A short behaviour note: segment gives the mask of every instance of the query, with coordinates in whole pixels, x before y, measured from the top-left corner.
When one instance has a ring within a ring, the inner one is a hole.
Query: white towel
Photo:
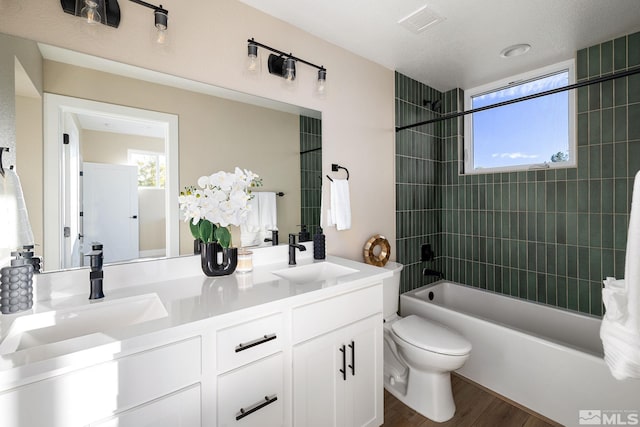
[[[323,183],[321,189],[320,212],[320,227],[324,229],[336,225],[332,222],[331,215],[331,209],[325,209],[324,192],[325,188]]]
[[[611,277],[607,277],[603,282],[604,286],[602,293],[603,302],[606,308],[605,318],[609,320],[622,322],[625,320],[627,313],[626,309],[627,305],[626,285],[624,279],[620,280]]]
[[[351,229],[351,217],[350,198],[348,180],[344,179],[335,179],[335,177],[331,183],[331,223],[336,225],[338,231]]]
[[[260,243],[260,231],[261,227],[260,220],[260,209],[258,195],[254,191],[253,198],[249,200],[248,205],[250,208],[245,223],[240,225],[241,233],[241,245],[244,247],[259,245]]]
[[[34,245],[34,239],[25,203],[22,189],[19,177],[13,169],[5,169],[5,175],[3,179],[0,175],[0,266],[8,265],[10,260],[10,253],[25,245]]]
[[[258,195],[260,210],[260,242],[264,242],[264,239],[271,236],[271,230],[278,230],[277,225],[277,215],[276,196],[275,192],[259,192]]]
[[[625,263],[625,277],[622,281],[609,278],[605,281],[602,295],[606,310],[606,314],[603,319],[600,332],[605,354],[604,359],[614,377],[619,380],[630,378],[640,378],[640,232],[640,171],[635,178],[627,242],[627,247]]]
[[[640,335],[640,171],[636,175],[634,183],[627,242],[625,264],[625,278],[627,293],[627,308],[628,316],[625,322],[625,327]]]

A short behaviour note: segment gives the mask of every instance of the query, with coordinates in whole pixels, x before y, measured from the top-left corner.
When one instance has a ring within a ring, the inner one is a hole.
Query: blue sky
[[[486,168],[549,162],[551,155],[560,151],[568,152],[568,91],[558,93],[473,114],[474,150],[474,158],[475,168]],[[514,85],[499,91],[473,97],[472,108],[477,108],[568,85],[568,73],[564,72],[531,82]]]

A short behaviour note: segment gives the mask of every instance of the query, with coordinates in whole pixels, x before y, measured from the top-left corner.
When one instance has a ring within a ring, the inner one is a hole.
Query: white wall
[[[0,101],[0,146],[11,148],[8,153],[3,153],[4,165],[16,165],[16,81],[15,76],[16,60],[19,61],[36,91],[41,94],[43,85],[42,70],[42,59],[35,43],[5,35],[0,33]],[[6,15],[3,11],[0,15],[0,20],[5,19]],[[5,27],[0,23],[0,30]]]
[[[273,18],[234,0],[198,1],[165,0],[162,5],[169,10],[171,39],[170,50],[161,50],[152,44],[149,37],[152,15],[147,9],[128,1],[119,1],[123,19],[118,29],[102,26],[90,29],[78,19],[62,12],[59,1],[21,0],[21,10],[0,14],[0,28],[4,32],[103,57],[322,111],[323,135],[323,174],[330,174],[330,163],[338,163],[350,169],[353,225],[351,230],[343,232],[326,229],[329,253],[360,260],[363,245],[372,234],[379,233],[386,235],[393,245],[395,241],[394,150],[394,75],[392,71],[317,38],[300,29]],[[259,79],[252,79],[242,73],[246,57],[246,39],[253,37],[262,42],[327,67],[330,91],[324,100],[313,96],[313,85],[317,70],[303,65],[298,65],[298,86],[296,90],[283,90],[282,79],[270,75],[264,70]]]

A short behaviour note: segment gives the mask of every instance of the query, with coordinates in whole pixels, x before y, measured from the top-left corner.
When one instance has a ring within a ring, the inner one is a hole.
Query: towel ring
[[[349,173],[348,169],[344,167],[337,164],[332,164],[332,171],[334,172],[338,172],[340,168],[341,169],[345,170],[347,174],[347,178],[345,179],[349,180]],[[326,175],[328,179],[332,182],[333,182],[333,179],[328,175]]]
[[[364,247],[364,259],[365,263],[379,267],[383,267],[389,260],[391,251],[389,242],[383,235],[378,234],[371,237],[366,243]]]

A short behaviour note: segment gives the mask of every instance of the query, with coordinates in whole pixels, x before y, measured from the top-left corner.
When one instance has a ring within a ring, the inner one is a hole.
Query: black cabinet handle
[[[352,339],[351,344],[350,343],[349,346],[351,350],[351,363],[349,366],[350,369],[351,367],[352,376],[355,376],[355,343]]]
[[[346,380],[346,349],[345,345],[342,345],[341,349],[340,347],[340,352],[342,352],[342,369],[339,370],[340,374],[341,372],[343,376],[343,380],[347,381]]]
[[[139,217],[136,215],[134,215],[129,218],[133,219],[137,219]]]
[[[277,401],[277,395],[274,395],[269,396],[265,396],[264,399],[251,406],[247,408],[241,408],[239,412],[237,413],[236,418],[236,422],[243,418],[259,410],[276,401]]]
[[[272,340],[276,339],[277,337],[275,333],[272,334],[266,335],[264,335],[264,336],[246,343],[241,343],[235,347],[235,353],[246,350],[255,346],[263,344]]]

